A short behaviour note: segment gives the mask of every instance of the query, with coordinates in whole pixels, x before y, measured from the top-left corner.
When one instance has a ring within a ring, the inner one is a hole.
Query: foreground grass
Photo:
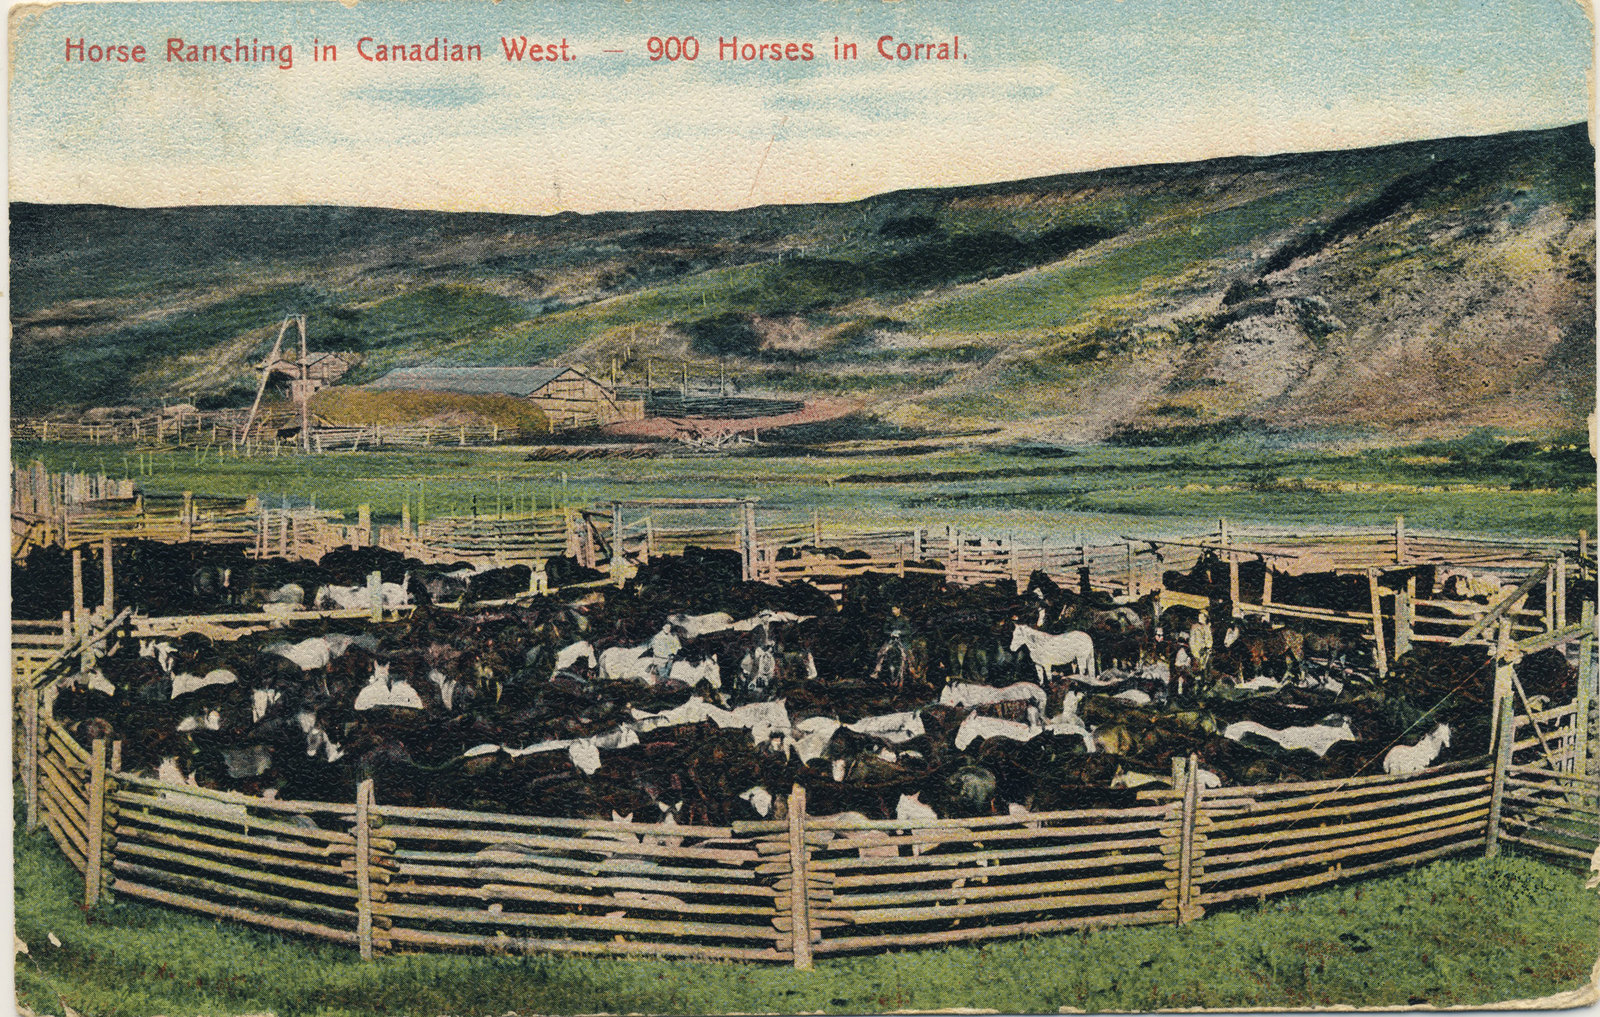
[[[1063,1006],[1095,1010],[1331,1006],[1476,1005],[1573,989],[1586,982],[1597,950],[1597,900],[1576,871],[1514,857],[1443,862],[1383,879],[1213,915],[1184,928],[1132,928],[1000,942],[988,945],[820,961],[813,972],[722,963],[564,957],[394,956],[363,964],[350,949],[294,940],[128,902],[81,909],[81,879],[42,832],[15,836],[17,934],[30,948],[16,966],[19,1001],[37,1012],[61,1014],[65,1005],[85,1015],[232,1014],[269,1011],[280,1015],[577,1013],[872,1012],[969,1006],[1012,1012],[1054,1011]]]

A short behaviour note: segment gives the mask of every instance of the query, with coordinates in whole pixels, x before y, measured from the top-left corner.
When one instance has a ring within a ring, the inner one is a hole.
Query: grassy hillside
[[[1415,438],[1462,434],[1479,425],[1544,436],[1578,429],[1594,398],[1594,153],[1582,125],[1562,129],[1348,151],[1128,168],[967,188],[897,192],[849,204],[766,207],[730,212],[673,212],[532,217],[341,208],[219,207],[138,210],[85,206],[13,205],[13,407],[24,415],[98,403],[183,398],[244,402],[283,313],[307,312],[314,347],[365,351],[357,382],[404,364],[583,363],[641,381],[651,357],[663,378],[677,360],[721,361],[742,385],[792,392],[867,394],[893,422],[941,429],[996,424],[1012,435],[1071,441],[1154,436],[1164,440],[1229,429],[1380,428]]]

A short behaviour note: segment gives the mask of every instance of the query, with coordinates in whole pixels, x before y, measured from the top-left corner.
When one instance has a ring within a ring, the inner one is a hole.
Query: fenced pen
[[[429,520],[379,527],[365,510],[353,522],[322,512],[186,497],[160,501],[93,482],[38,479],[28,491],[49,493],[12,504],[14,528],[74,552],[75,608],[59,621],[12,622],[18,758],[30,829],[43,826],[84,878],[86,903],[117,896],[352,946],[367,957],[408,950],[646,954],[809,965],[816,956],[1119,925],[1188,923],[1209,910],[1463,853],[1516,849],[1574,862],[1600,845],[1600,781],[1595,764],[1595,622],[1591,600],[1568,604],[1568,578],[1595,574],[1588,539],[1519,542],[1391,529],[1300,535],[1219,527],[1192,537],[1086,546],[1082,541],[1031,541],[946,527],[844,532],[820,518],[769,517],[754,499],[662,500]],[[118,612],[109,568],[101,605],[83,603],[81,555],[137,535],[243,544],[254,556],[316,558],[337,546],[385,546],[428,561],[534,564],[567,555],[620,584],[653,556],[696,546],[739,551],[747,580],[811,583],[835,594],[852,575],[930,573],[953,583],[1024,582],[1038,570],[1071,587],[1193,605],[1212,601],[1163,589],[1162,574],[1210,560],[1226,573],[1226,607],[1236,614],[1326,620],[1364,631],[1378,667],[1416,641],[1485,645],[1496,660],[1490,754],[1412,773],[1233,787],[1202,787],[1193,760],[1176,759],[1171,781],[1140,792],[1137,806],[920,821],[812,815],[802,786],[776,799],[773,818],[714,827],[550,818],[385,803],[383,786],[361,782],[342,803],[264,800],[125,772],[118,743],[79,744],[52,716],[55,688],[118,640],[197,630],[216,640],[322,618],[394,620],[406,610],[249,612],[166,619]],[[1559,706],[1530,703],[1511,666],[1518,656],[1553,647],[1577,647],[1577,698]],[[1271,578],[1323,570],[1367,577],[1369,610],[1341,611],[1275,598]],[[1466,565],[1507,582],[1488,604],[1420,598],[1404,577],[1420,565]],[[1258,580],[1241,575],[1251,563],[1270,564]],[[1543,588],[1543,610],[1528,610],[1530,595]],[[150,526],[152,507],[174,521]]]
[[[1600,843],[1600,777],[1592,772],[1593,636],[1585,637],[1576,701],[1518,716],[1506,637],[1496,678],[1497,736],[1490,754],[1411,773],[1232,787],[1203,787],[1194,760],[1175,759],[1172,784],[1139,791],[1139,805],[933,820],[879,820],[810,814],[801,785],[777,800],[772,819],[705,826],[547,818],[382,803],[382,787],[360,782],[347,803],[266,800],[123,772],[120,743],[79,744],[51,715],[56,684],[128,631],[126,611],[109,625],[83,634],[18,686],[18,751],[30,829],[42,825],[84,878],[86,905],[112,895],[352,946],[366,958],[404,949],[641,954],[810,965],[815,956],[1134,924],[1183,924],[1213,909],[1468,852],[1496,853],[1506,844],[1559,859],[1586,859]]]

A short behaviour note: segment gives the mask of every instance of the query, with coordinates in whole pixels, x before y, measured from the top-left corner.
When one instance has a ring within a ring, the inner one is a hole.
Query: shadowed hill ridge
[[[1385,428],[1407,437],[1457,434],[1485,425],[1538,435],[1578,428],[1594,399],[1594,153],[1582,124],[1553,130],[1419,142],[1370,149],[1132,167],[961,188],[900,191],[850,203],[543,217],[336,207],[210,206],[158,209],[12,204],[13,411],[19,414],[167,398],[244,402],[284,312],[307,312],[315,347],[365,352],[356,382],[411,364],[620,363],[626,376],[642,375],[644,359],[720,361],[746,388],[870,396],[889,420],[926,427],[987,425],[1039,439],[1165,441],[1236,428]]]

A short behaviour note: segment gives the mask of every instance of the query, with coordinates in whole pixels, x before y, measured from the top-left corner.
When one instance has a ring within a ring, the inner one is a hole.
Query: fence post
[[[1403,563],[1406,557],[1407,551],[1405,523],[1405,516],[1397,515],[1395,519],[1394,540],[1394,549],[1395,561],[1397,565]]]
[[[369,573],[366,586],[369,597],[369,607],[371,620],[378,622],[383,621],[382,578],[381,571],[374,571]]]
[[[75,633],[86,632],[89,626],[85,610],[82,552],[80,548],[74,548],[71,553],[73,588],[73,629]]]
[[[813,966],[809,909],[808,862],[809,850],[805,842],[805,824],[807,809],[805,788],[798,784],[792,786],[787,817],[792,870],[790,880],[789,898],[792,924],[791,938],[794,968],[809,971]]]
[[[1562,622],[1558,622],[1555,611],[1555,562],[1545,570],[1544,585],[1544,622],[1546,632],[1553,631]]]
[[[1508,661],[1509,650],[1512,640],[1512,624],[1509,618],[1502,618],[1499,624],[1494,655],[1495,669],[1492,691],[1492,719],[1498,724],[1500,704],[1502,700],[1510,702],[1512,695],[1512,678],[1514,674],[1513,666]],[[1498,749],[1498,741],[1491,742]],[[1494,727],[1491,732],[1497,732],[1499,727]]]
[[[372,545],[371,509],[369,504],[359,504],[358,509],[357,534],[358,547],[368,547]]]
[[[743,534],[743,545],[745,552],[745,581],[758,579],[759,564],[758,559],[758,538],[754,503],[748,499],[741,503],[741,530]]]
[[[624,532],[622,518],[622,507],[620,501],[612,501],[611,506],[611,552],[610,571],[613,580],[618,587],[624,586],[625,578]]]
[[[94,906],[99,900],[103,870],[106,793],[107,746],[104,738],[92,741],[92,748],[87,799],[85,890],[85,906]]]
[[[1567,597],[1566,584],[1567,560],[1563,553],[1557,557],[1555,564],[1555,628],[1561,628],[1567,626]]]
[[[1396,660],[1405,655],[1411,649],[1412,643],[1411,615],[1413,611],[1412,604],[1415,594],[1415,577],[1407,579],[1406,585],[1396,590],[1394,596],[1394,630],[1393,653]]]
[[[192,531],[194,518],[193,505],[193,491],[184,491],[183,495],[182,516],[181,524],[184,543],[192,540]]]
[[[1200,803],[1200,783],[1197,777],[1198,760],[1192,753],[1186,759],[1174,757],[1173,761],[1174,783],[1181,791],[1178,837],[1176,920],[1180,926],[1203,916],[1203,909],[1192,902],[1193,893],[1196,828]]]
[[[1494,858],[1499,852],[1499,835],[1504,799],[1504,789],[1512,759],[1513,729],[1512,699],[1508,695],[1496,700],[1495,724],[1497,748],[1492,778],[1490,808],[1487,822],[1485,858]]]
[[[372,801],[373,782],[370,778],[360,782],[357,787],[354,827],[355,847],[355,875],[357,895],[357,932],[360,957],[365,961],[373,959],[373,928],[371,874],[371,841],[370,812]]]
[[[1377,573],[1376,568],[1369,568],[1367,572],[1368,580],[1370,606],[1372,617],[1375,663],[1376,669],[1380,677],[1386,676],[1388,669],[1388,657],[1384,638],[1380,596],[1378,588]]]
[[[108,619],[114,616],[114,568],[112,554],[112,539],[108,534],[103,537],[102,544],[103,572],[103,606],[105,615]]]
[[[39,692],[30,680],[23,689],[24,735],[24,780],[26,799],[26,829],[31,832],[38,827],[39,729]]]
[[[1237,557],[1230,549],[1228,553],[1229,597],[1232,606],[1231,613],[1232,617],[1241,618],[1243,614],[1240,604],[1242,599],[1239,570],[1239,562]]]
[[[822,547],[822,533],[820,515],[819,510],[814,509],[812,515],[812,525],[813,547]]]
[[[1574,722],[1576,741],[1574,756],[1573,770],[1579,777],[1587,775],[1590,730],[1589,715],[1591,707],[1595,677],[1595,667],[1593,658],[1595,645],[1595,603],[1586,599],[1582,604],[1582,622],[1584,633],[1579,645],[1578,687]]]

